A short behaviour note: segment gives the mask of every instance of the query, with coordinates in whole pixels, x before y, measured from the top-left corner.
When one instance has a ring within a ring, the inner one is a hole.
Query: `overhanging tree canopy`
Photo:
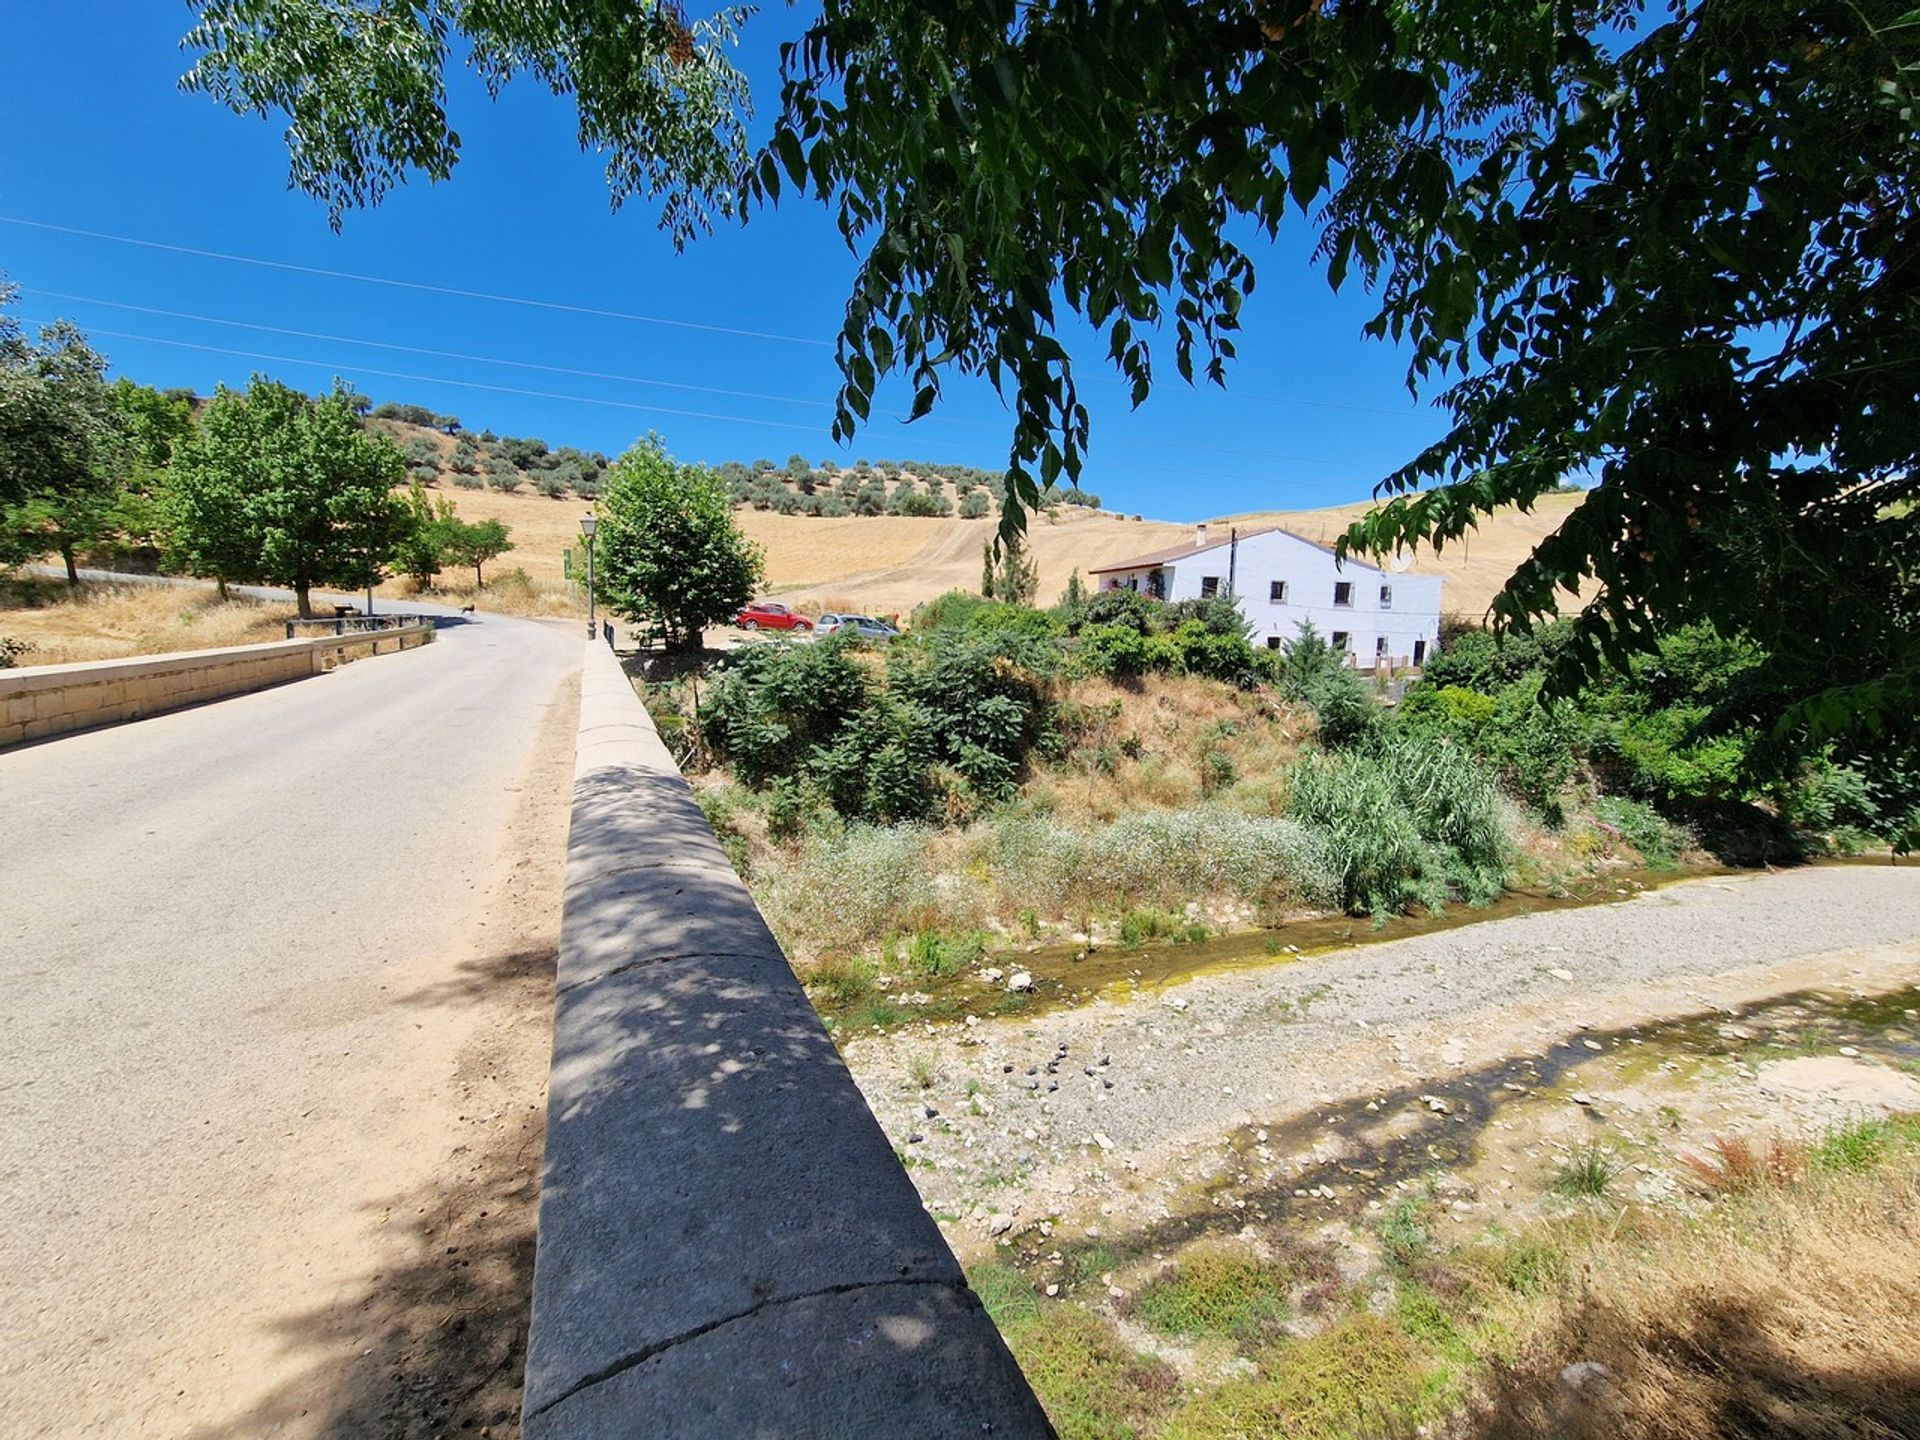
[[[1777,691],[1820,730],[1912,711],[1917,682],[1914,562],[1920,151],[1914,105],[1920,26],[1905,0],[1776,0],[1514,5],[1494,0],[1145,0],[1105,7],[1074,0],[831,0],[783,57],[783,88],[769,143],[737,172],[746,91],[723,54],[739,12],[688,25],[675,5],[570,3],[402,4],[395,0],[201,0],[193,85],[242,108],[287,108],[296,182],[340,208],[374,200],[412,167],[443,177],[459,151],[442,106],[451,35],[462,34],[490,85],[523,68],[579,101],[582,142],[606,149],[615,196],[655,194],[675,235],[799,190],[829,204],[862,260],[841,332],[838,436],[853,434],[887,374],[906,375],[924,414],[950,370],[985,375],[1009,398],[1014,417],[1003,534],[1017,534],[1044,484],[1077,475],[1090,421],[1057,329],[1064,309],[1093,324],[1139,402],[1154,383],[1151,341],[1169,338],[1180,375],[1224,381],[1239,311],[1256,278],[1236,219],[1270,235],[1293,214],[1316,214],[1333,283],[1359,272],[1382,296],[1375,330],[1411,342],[1413,384],[1440,386],[1453,423],[1445,437],[1383,483],[1398,498],[1349,536],[1362,547],[1458,540],[1480,516],[1579,476],[1597,482],[1590,498],[1519,571],[1494,606],[1497,619],[1524,625],[1578,581],[1590,599],[1571,658],[1648,642],[1655,624],[1686,617],[1754,630],[1773,652]]]

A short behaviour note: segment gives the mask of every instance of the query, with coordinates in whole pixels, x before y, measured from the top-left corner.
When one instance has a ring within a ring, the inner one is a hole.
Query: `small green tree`
[[[600,595],[621,618],[656,627],[669,650],[699,649],[703,627],[724,621],[751,599],[763,573],[763,553],[737,530],[725,484],[707,467],[675,464],[658,435],[650,435],[623,455],[610,470],[602,501],[597,582]]]
[[[1077,617],[1084,608],[1086,600],[1086,591],[1077,567],[1070,575],[1061,602],[1062,608]]]
[[[460,522],[450,499],[444,496],[430,497],[417,477],[410,485],[405,505],[405,517],[391,556],[396,568],[413,579],[418,589],[427,590],[449,557],[450,539]]]
[[[222,388],[210,401],[200,429],[177,444],[164,498],[175,552],[188,569],[226,581],[252,578],[293,588],[301,616],[311,616],[310,591],[316,585],[360,586],[374,581],[407,523],[406,508],[391,492],[405,476],[405,458],[389,439],[360,429],[348,394],[340,390],[317,400],[258,375],[244,394]]]
[[[451,562],[474,567],[477,588],[484,588],[483,563],[514,548],[508,527],[497,518],[472,523],[454,520],[445,528],[443,540],[445,558]]]
[[[1017,541],[998,545],[990,538],[983,546],[983,592],[987,598],[1017,605],[1030,606],[1037,596],[1039,585],[1037,565],[1024,541]]]

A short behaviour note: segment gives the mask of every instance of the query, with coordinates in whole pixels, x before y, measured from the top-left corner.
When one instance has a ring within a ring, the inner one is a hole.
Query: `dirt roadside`
[[[239,1338],[236,1345],[272,1348],[272,1368],[284,1376],[289,1353],[300,1358],[298,1369],[265,1393],[247,1395],[244,1381],[257,1372],[236,1354],[224,1396],[202,1399],[203,1421],[182,1432],[202,1440],[263,1435],[396,1440],[453,1434],[517,1435],[551,1038],[550,1017],[578,701],[578,685],[566,680],[548,710],[495,864],[472,945],[424,961],[389,986],[395,1005],[412,1012],[412,1050],[401,1076],[387,1075],[386,1111],[378,1125],[347,1125],[332,1143],[354,1148],[353,1162],[367,1178],[367,1201],[354,1223],[332,1236],[321,1263],[279,1246],[258,1261],[284,1288],[278,1334]]]

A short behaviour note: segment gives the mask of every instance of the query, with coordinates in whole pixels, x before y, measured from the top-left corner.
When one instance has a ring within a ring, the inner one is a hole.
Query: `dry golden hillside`
[[[916,605],[951,589],[978,589],[983,546],[995,531],[992,519],[791,516],[743,508],[736,512],[742,530],[766,551],[768,596],[811,609],[847,609],[904,616]],[[1117,513],[1066,507],[1034,518],[1030,532],[1044,604],[1057,598],[1075,569],[1085,578],[1094,567],[1185,542],[1194,529],[1186,523],[1127,519]],[[1478,617],[1518,562],[1579,503],[1579,495],[1544,496],[1531,514],[1510,511],[1485,521],[1468,541],[1441,554],[1418,553],[1412,571],[1445,576],[1444,606],[1450,611]],[[535,581],[559,581],[563,574],[563,555],[578,539],[578,521],[587,504],[577,498],[551,500],[526,489],[515,493],[455,488],[444,473],[438,487],[466,519],[498,518],[511,529],[516,549],[493,564],[496,571],[523,568]],[[1279,525],[1328,545],[1371,505],[1363,501],[1319,510],[1254,512],[1215,518],[1214,533]],[[382,423],[401,442],[424,433],[448,453],[452,439],[409,426]]]

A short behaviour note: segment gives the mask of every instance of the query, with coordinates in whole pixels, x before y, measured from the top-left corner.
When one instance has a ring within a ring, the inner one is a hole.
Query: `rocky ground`
[[[1920,1110],[1920,1079],[1903,1071],[1917,997],[1898,993],[1920,983],[1920,867],[1845,865],[1687,882],[1601,907],[1519,917],[1289,962],[1287,958],[1038,1017],[968,1018],[849,1041],[845,1057],[962,1259],[1046,1257],[1048,1245],[1119,1239],[1159,1245],[1197,1216],[1286,1209],[1297,1218],[1379,1209],[1399,1189],[1444,1177],[1460,1220],[1536,1201],[1572,1151],[1602,1136],[1644,1194],[1673,1188],[1669,1148],[1658,1145],[1757,1121],[1810,1127],[1863,1110]],[[1858,997],[1893,996],[1877,1008]]]

